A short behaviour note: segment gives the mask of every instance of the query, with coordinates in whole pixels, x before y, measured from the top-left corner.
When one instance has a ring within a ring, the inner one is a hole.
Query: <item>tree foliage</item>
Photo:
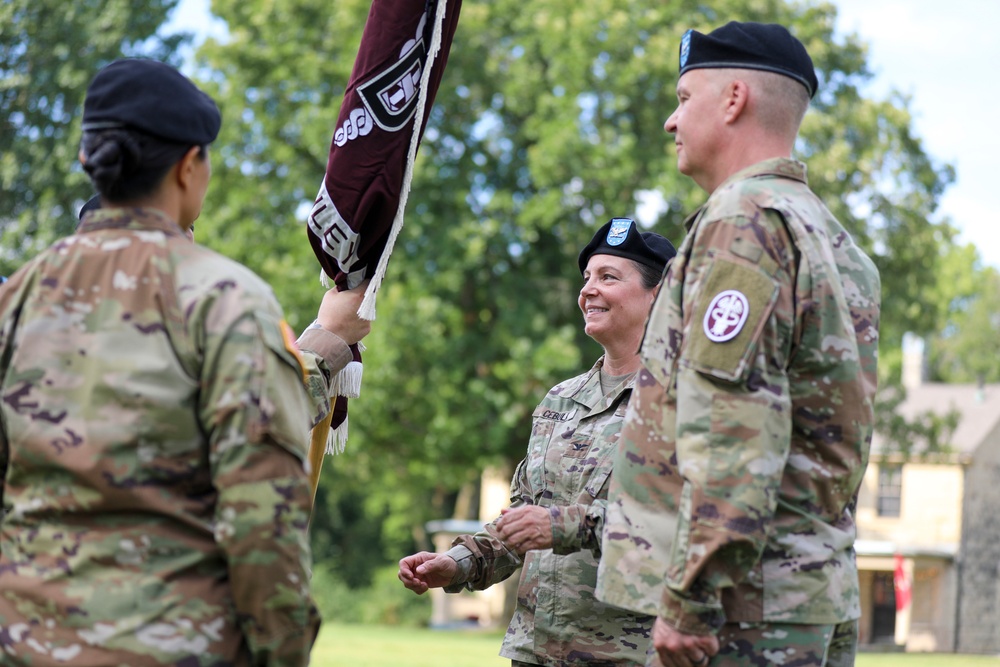
[[[943,318],[943,325],[930,342],[930,366],[932,379],[952,383],[1000,383],[1000,335],[1000,274],[995,269],[987,268],[975,273],[973,279],[965,283],[958,282],[948,309]],[[953,267],[954,272],[964,276],[970,273],[967,269],[969,257],[967,253],[954,258],[960,263]]]
[[[155,35],[178,0],[6,0],[0,4],[0,274],[9,274],[26,258],[74,229],[78,210],[94,191],[77,163],[83,96],[88,83],[99,68],[118,57],[141,55],[169,61],[186,36],[178,35],[160,38]]]
[[[649,222],[679,245],[683,222],[706,198],[677,168],[675,152],[662,124],[675,107],[678,44],[686,28],[708,31],[732,18],[783,23],[804,41],[816,64],[821,84],[795,150],[809,166],[810,184],[873,256],[883,278],[882,367],[895,369],[903,331],[930,335],[973,318],[979,271],[974,249],[957,245],[955,229],[935,209],[954,172],[928,155],[913,130],[908,98],[894,93],[885,99],[866,98],[866,47],[855,37],[834,35],[835,8],[828,2],[645,0],[538,0],[528,8],[512,0],[465,0],[455,42],[418,159],[404,225],[378,299],[378,317],[367,341],[362,398],[351,401],[348,451],[326,461],[313,529],[317,556],[352,585],[363,585],[375,567],[423,540],[422,522],[451,515],[457,494],[488,464],[511,464],[523,455],[533,407],[551,385],[588,369],[601,350],[583,334],[576,299],[581,282],[575,257],[597,227],[613,216],[636,215],[641,193],[656,192],[665,204]],[[212,152],[214,174],[197,239],[248,265],[271,283],[296,329],[311,321],[322,292],[303,221],[323,176],[331,135],[367,14],[370,0],[213,0],[212,9],[230,28],[227,41],[208,40],[198,51],[193,75],[217,98],[224,126]],[[0,8],[4,85],[0,96],[16,89],[35,102],[3,97],[5,122],[15,129],[9,156],[7,131],[0,137],[3,216],[14,223],[1,238],[7,255],[16,259],[72,225],[74,206],[90,192],[74,163],[82,91],[96,67],[152,35],[174,1],[69,3],[17,0]],[[66,27],[42,25],[45,10],[70,15]],[[120,18],[98,30],[91,18],[94,13]],[[954,346],[942,368],[961,363],[962,350]],[[45,53],[65,54],[50,63]]]
[[[636,0],[611,5],[595,0],[538,0],[529,11],[513,0],[466,0],[449,63],[420,155],[406,218],[379,300],[375,330],[370,337],[363,396],[351,405],[351,441],[346,456],[328,460],[318,524],[336,522],[362,504],[364,517],[382,526],[378,545],[398,549],[412,538],[412,527],[447,514],[456,492],[486,464],[522,456],[533,406],[549,386],[590,366],[600,349],[582,335],[575,297],[580,283],[575,257],[596,228],[611,216],[636,214],[638,192],[657,191],[667,204],[654,221],[655,229],[680,243],[683,221],[706,197],[676,170],[673,147],[661,126],[675,105],[678,42],[686,28],[709,30],[731,18],[786,23],[807,45],[821,74],[822,88],[808,116],[796,151],[809,164],[811,184],[874,257],[882,270],[884,294],[883,342],[897,347],[904,331],[933,332],[938,312],[918,305],[935,284],[937,266],[955,236],[948,222],[933,219],[939,197],[954,176],[950,167],[935,163],[912,133],[908,99],[897,95],[883,100],[865,98],[860,91],[869,77],[863,43],[833,36],[835,9],[829,4],[800,5],[779,1],[697,3]],[[273,2],[216,0],[212,9],[230,25],[231,41],[205,45],[198,63],[217,83],[225,120],[215,181],[207,210],[212,212],[208,241],[255,267],[275,283],[283,303],[298,308],[301,323],[314,307],[316,265],[306,248],[302,213],[320,184],[332,127],[368,10],[366,0]],[[317,527],[317,539],[335,547],[337,537]]]

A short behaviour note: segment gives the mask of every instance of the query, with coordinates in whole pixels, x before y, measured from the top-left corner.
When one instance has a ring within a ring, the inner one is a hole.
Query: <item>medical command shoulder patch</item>
[[[720,343],[733,339],[739,334],[746,322],[750,311],[750,305],[746,296],[738,290],[730,289],[716,294],[711,300],[704,317],[703,324],[705,335],[713,342]]]
[[[694,313],[681,356],[681,362],[693,369],[727,381],[741,381],[748,367],[758,338],[775,304],[778,294],[777,286],[768,275],[757,268],[717,257],[712,263],[700,287],[700,294],[693,305]]]

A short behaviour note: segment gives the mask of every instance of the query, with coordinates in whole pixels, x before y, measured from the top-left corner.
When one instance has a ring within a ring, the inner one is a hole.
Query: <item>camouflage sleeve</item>
[[[6,428],[3,420],[2,413],[0,413],[0,526],[2,526],[5,513],[4,506],[4,499],[5,495],[4,491],[6,482],[9,457],[9,445],[6,434]],[[2,385],[2,377],[0,377],[0,385]],[[2,348],[0,348],[0,353],[2,353]]]
[[[310,402],[311,410],[310,426],[314,426],[324,419],[331,408],[330,388],[333,377],[345,367],[354,357],[347,343],[337,335],[315,324],[309,327],[296,341],[302,353],[302,361],[305,371],[305,383]]]
[[[458,562],[459,572],[450,585],[445,587],[445,592],[457,592],[463,589],[470,590],[483,590],[510,577],[522,564],[521,558],[504,544],[497,535],[494,521],[485,526],[484,530],[472,535],[461,535],[454,540],[452,548],[446,553]]]
[[[595,499],[591,504],[553,505],[549,509],[552,520],[553,552],[558,555],[565,555],[583,550],[590,550],[598,560],[601,555],[601,540],[607,503],[607,499]]]
[[[788,405],[746,392],[735,392],[698,373],[681,370],[678,382],[678,427],[677,454],[685,480],[680,503],[676,540],[670,558],[661,617],[683,632],[704,635],[718,630],[725,621],[721,600],[721,591],[742,581],[760,558],[765,543],[767,528],[774,514],[784,462],[788,455],[789,439],[771,436],[782,431],[781,421],[788,422]],[[780,392],[788,384],[771,380],[770,387]]]
[[[3,522],[4,512],[4,491],[6,482],[9,457],[9,445],[2,411],[0,411],[0,526]],[[6,331],[8,325],[0,310],[0,387],[4,386],[5,372],[8,365],[7,356]],[[0,300],[0,306],[2,306],[2,300]]]
[[[461,535],[454,540],[452,548],[446,553],[457,561],[459,568],[459,574],[449,586],[445,587],[445,591],[454,593],[463,589],[472,590],[483,590],[510,577],[522,564],[522,559],[512,550],[507,547],[497,534],[496,523],[499,517],[486,525],[483,530],[473,535]],[[511,483],[511,508],[532,504],[530,491],[525,470],[527,458],[518,465]]]
[[[679,504],[677,532],[670,556],[660,616],[679,631],[704,635],[718,630],[725,621],[721,600],[721,591],[742,581],[760,558],[775,510],[783,471],[789,453],[791,426],[789,383],[783,366],[792,325],[775,308],[780,296],[792,292],[783,262],[789,242],[779,221],[769,221],[765,213],[752,223],[744,220],[711,223],[696,236],[684,285],[685,333],[677,379],[677,461],[684,483]],[[740,229],[753,223],[760,246],[749,248]]]
[[[299,352],[288,332],[276,303],[264,303],[256,310],[249,310],[234,298],[225,298],[208,308],[203,326],[205,358],[200,409],[210,442],[209,462],[218,496],[215,515],[215,537],[227,560],[233,600],[254,663],[278,666],[305,665],[319,627],[319,614],[309,595],[310,550],[307,532],[311,494],[304,466],[308,436],[308,409]]]
[[[2,283],[3,287],[0,291],[0,388],[6,383],[6,375],[14,349],[13,333],[18,315],[18,307],[15,302],[15,296],[22,282],[21,277],[25,275],[28,271],[21,271],[11,281]],[[7,426],[4,422],[2,410],[0,412],[0,525],[3,525],[4,488],[7,480],[7,468],[10,457],[10,444],[7,439]]]
[[[467,535],[456,538],[456,544],[449,549],[445,554],[456,561],[457,568],[456,573],[451,582],[447,585],[443,587],[446,593],[456,593],[466,590],[465,583],[474,577],[473,569],[477,564],[476,558],[472,551],[461,543],[460,538],[467,538],[472,537]]]

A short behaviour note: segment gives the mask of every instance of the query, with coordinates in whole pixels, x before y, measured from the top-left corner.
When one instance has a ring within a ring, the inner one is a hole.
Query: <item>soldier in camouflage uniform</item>
[[[627,415],[611,485],[597,595],[601,601],[655,616],[652,665],[853,665],[860,609],[856,563],[854,510],[872,435],[881,283],[875,265],[807,186],[805,166],[790,158],[798,128],[818,81],[803,45],[780,26],[732,23],[707,35],[688,30],[682,41],[679,105],[664,127],[676,137],[679,169],[711,195],[703,207],[686,221],[687,234],[652,310],[641,352],[643,366]]]
[[[446,555],[423,552],[401,559],[399,577],[407,587],[421,594],[431,587],[443,587],[449,592],[486,589],[522,568],[516,608],[499,654],[512,659],[513,665],[588,666],[641,665],[645,659],[653,616],[633,613],[596,602],[593,595],[611,464],[639,362],[637,351],[642,329],[666,263],[675,254],[672,245],[660,235],[639,232],[631,219],[617,218],[604,225],[580,255],[579,264],[585,283],[579,298],[587,333],[604,347],[605,353],[588,372],[555,386],[535,409],[526,458],[518,465],[511,484],[511,504],[479,534],[460,536]]]
[[[310,425],[330,408],[325,384],[351,357],[348,345],[367,333],[368,324],[353,315],[364,292],[327,294],[315,326],[305,332],[298,348],[269,287],[248,269],[190,241],[185,234],[199,213],[210,173],[206,147],[216,136],[221,119],[214,103],[176,70],[155,61],[125,60],[108,65],[92,82],[85,105],[82,159],[107,207],[87,214],[76,234],[60,241],[15,273],[0,294],[0,499],[5,513],[0,532],[0,663],[7,665],[76,665],[182,666],[305,665],[320,622],[309,592],[310,553],[307,532],[311,493],[305,467]]]

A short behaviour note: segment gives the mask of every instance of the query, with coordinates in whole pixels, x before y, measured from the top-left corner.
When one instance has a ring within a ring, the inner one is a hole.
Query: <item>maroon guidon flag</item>
[[[462,0],[373,0],[333,135],[324,179],[307,222],[309,240],[326,276],[340,289],[354,288],[366,280],[371,280],[358,315],[367,319],[375,319],[375,297],[402,222],[415,156],[443,73],[458,20]],[[354,361],[335,379],[332,418],[327,436],[323,438],[327,454],[342,451],[346,438],[346,398],[359,395],[361,376],[361,346],[354,346]],[[313,446],[319,440],[314,429]]]

